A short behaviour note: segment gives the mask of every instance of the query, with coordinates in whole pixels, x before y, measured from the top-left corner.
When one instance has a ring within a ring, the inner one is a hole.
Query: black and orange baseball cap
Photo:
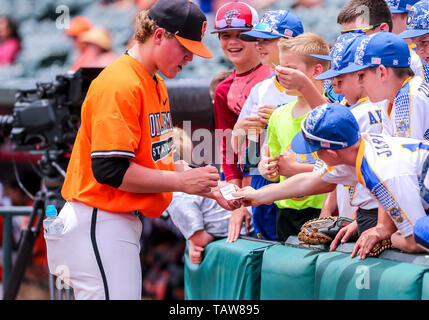
[[[202,40],[205,34],[207,27],[207,22],[206,17],[199,7],[190,0],[158,0],[151,8],[148,13],[149,18],[155,21],[159,27],[163,28],[169,32],[174,34],[177,40],[186,48],[193,53],[204,58],[212,58],[213,56],[209,49],[203,44]]]

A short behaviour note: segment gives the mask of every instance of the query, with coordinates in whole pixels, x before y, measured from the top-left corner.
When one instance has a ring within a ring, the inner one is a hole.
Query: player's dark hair
[[[390,32],[393,28],[391,12],[385,0],[351,0],[343,7],[338,15],[337,19],[337,23],[340,24],[349,23],[355,21],[359,17],[367,13],[368,13],[369,17],[368,25],[379,25],[383,23],[387,23],[389,27]]]
[[[407,67],[403,68],[392,68],[394,72],[395,75],[399,78],[401,78],[413,76],[415,75],[413,71],[410,67]]]

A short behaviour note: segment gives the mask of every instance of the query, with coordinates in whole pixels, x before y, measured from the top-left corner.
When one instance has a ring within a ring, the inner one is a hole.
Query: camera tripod
[[[45,209],[47,205],[54,205],[59,210],[62,208],[65,202],[61,197],[60,190],[64,180],[65,174],[59,163],[64,159],[62,151],[56,150],[47,150],[42,154],[42,158],[38,161],[38,165],[43,177],[42,179],[41,190],[37,192],[34,201],[31,215],[26,229],[22,230],[20,243],[16,260],[13,266],[11,274],[4,296],[3,300],[14,300],[17,295],[28,264],[31,258],[35,242],[39,235],[42,227],[43,220],[45,216]],[[54,280],[53,275],[49,274],[49,289],[51,299],[54,299]],[[66,291],[66,296],[69,294]]]

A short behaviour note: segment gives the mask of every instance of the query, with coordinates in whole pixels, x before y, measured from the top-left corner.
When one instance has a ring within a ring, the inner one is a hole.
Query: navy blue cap
[[[343,73],[355,72],[361,70],[371,67],[376,67],[380,65],[387,67],[410,67],[410,51],[406,42],[397,35],[389,32],[382,31],[368,36],[364,35],[357,39],[354,61],[352,64],[342,70]]]
[[[354,60],[354,54],[356,49],[356,45],[352,45],[357,43],[357,38],[361,37],[363,34],[350,33],[346,33],[338,37],[337,41],[331,50],[330,55],[328,60],[327,57],[329,56],[315,55],[310,55],[317,58],[331,61],[331,68],[325,72],[315,77],[316,80],[324,80],[339,76],[339,75],[343,74],[342,70],[352,64]]]
[[[301,20],[293,13],[287,10],[278,10],[274,11],[267,11],[257,25],[253,27],[251,31],[241,33],[239,36],[243,41],[257,41],[258,38],[267,39],[274,39],[282,37],[290,38],[291,37],[295,37],[303,33],[304,29]]]
[[[406,30],[398,35],[404,39],[411,38],[421,36],[429,33],[429,0],[424,0],[418,2],[409,10],[407,19]]]
[[[293,139],[291,145],[293,151],[297,153],[302,154],[314,152],[320,149],[342,149],[347,148],[355,144],[360,139],[359,126],[354,116],[349,109],[343,105],[334,103],[327,103],[314,108],[303,121],[301,125],[301,131]]]

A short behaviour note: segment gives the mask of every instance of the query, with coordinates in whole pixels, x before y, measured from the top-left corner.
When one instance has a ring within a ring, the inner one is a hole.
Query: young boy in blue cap
[[[408,12],[418,0],[387,0],[390,9],[392,14],[393,29],[390,31],[399,35],[406,30],[408,19]],[[405,39],[408,44],[410,51],[411,59],[410,66],[416,75],[421,76],[427,83],[429,80],[429,68],[426,61],[417,52],[416,44],[410,39],[401,37]],[[412,12],[418,11],[415,7]],[[421,20],[418,24],[419,25],[423,24]],[[426,16],[426,24],[429,17]],[[416,17],[415,13],[410,16]],[[420,9],[420,14],[422,13]]]
[[[341,103],[350,108],[358,123],[361,132],[375,133],[379,135],[382,131],[381,107],[371,102],[367,96],[365,91],[359,82],[359,78],[357,73],[346,73],[342,71],[354,60],[354,56],[357,40],[360,36],[356,34],[347,33],[340,36],[334,46],[329,57],[318,56],[319,58],[331,60],[331,69],[316,77],[317,80],[322,80],[331,79],[336,94],[341,94],[346,97]],[[338,184],[335,192],[328,193],[323,207],[321,216],[325,216],[330,215],[335,208],[338,208],[339,215],[353,218],[357,220],[348,226],[348,232],[359,235],[364,231],[371,227],[375,226],[377,222],[378,203],[363,186],[359,184],[355,186],[346,186]]]
[[[400,29],[402,24],[398,23],[398,19],[394,19],[390,8],[394,8],[395,13],[399,7],[401,11],[408,6],[405,5],[413,0],[402,0],[399,2],[396,0],[386,2],[385,0],[350,0],[343,8],[340,12],[337,18],[337,22],[342,25],[344,29],[340,33],[359,33],[369,35],[382,31],[393,32]],[[410,66],[415,74],[421,77],[427,81],[429,77],[429,71],[426,65],[414,52],[410,52],[412,58]],[[392,5],[393,1],[396,5]],[[368,17],[364,15],[368,13]],[[409,51],[413,51],[410,47]],[[361,8],[367,8],[364,10]]]
[[[362,85],[372,102],[379,102],[387,99],[389,104],[386,111],[387,117],[382,121],[385,134],[421,139],[429,139],[429,115],[427,90],[428,86],[420,77],[415,76],[410,68],[410,52],[405,41],[398,36],[388,32],[381,32],[370,36],[365,36],[358,39],[354,63],[345,68],[342,72],[358,72]]]
[[[392,28],[391,32],[398,34],[405,30],[407,19],[408,12],[412,5],[419,1],[417,0],[386,0],[392,15]]]
[[[429,0],[422,0],[417,3],[409,10],[407,22],[405,29],[400,35],[403,39],[409,39],[416,45],[415,50],[420,57],[422,59],[427,63],[429,63]],[[428,80],[426,77],[426,83]]]
[[[379,212],[377,225],[361,234],[351,255],[352,259],[357,253],[360,259],[364,259],[377,242],[390,238],[393,247],[408,252],[422,252],[413,237],[413,226],[420,218],[425,217],[429,205],[420,195],[421,175],[426,171],[429,164],[428,157],[429,143],[419,140],[400,137],[393,137],[359,132],[359,125],[348,107],[336,104],[325,104],[316,108],[302,121],[301,130],[292,140],[292,149],[298,153],[317,152],[319,157],[331,168],[326,172],[315,171],[296,175],[278,184],[272,184],[257,190],[247,187],[233,194],[235,196],[241,196],[243,204],[248,205],[268,204],[278,199],[284,199],[332,191],[338,183],[353,185],[360,183],[368,189],[384,209]]]

